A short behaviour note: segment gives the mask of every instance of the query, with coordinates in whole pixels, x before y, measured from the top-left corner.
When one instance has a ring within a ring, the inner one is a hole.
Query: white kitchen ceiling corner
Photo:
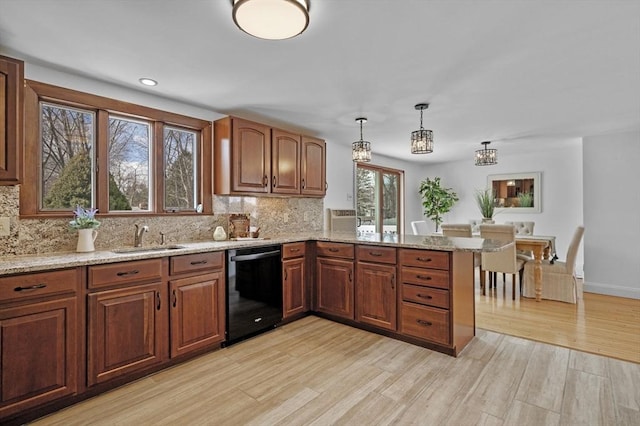
[[[518,151],[549,148],[583,136],[640,129],[640,0],[552,1],[321,0],[312,0],[308,30],[293,39],[278,41],[261,40],[241,32],[233,22],[229,0],[82,0],[0,0],[0,54],[20,58],[31,64],[79,74],[140,91],[139,77],[151,76],[161,83],[151,93],[224,114],[233,114],[294,127],[326,139],[328,143],[351,144],[354,135],[353,117],[368,116],[367,136],[375,142],[374,153],[422,163],[471,159],[479,141],[491,139],[502,155]],[[415,103],[430,103],[423,124],[438,136],[434,152],[427,156],[411,156],[406,136],[416,125]]]

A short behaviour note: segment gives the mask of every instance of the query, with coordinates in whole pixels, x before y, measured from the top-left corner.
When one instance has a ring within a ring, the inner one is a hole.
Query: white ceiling
[[[470,158],[483,140],[492,140],[500,155],[563,144],[582,136],[640,129],[640,1],[462,0],[311,0],[310,25],[302,35],[285,41],[265,41],[248,36],[233,25],[230,0],[0,0],[0,52],[33,63],[152,93],[216,111],[259,120],[323,137],[330,143],[349,144],[360,137],[356,117],[365,116],[364,138],[372,143],[373,155],[381,154],[409,161],[439,162]],[[424,114],[425,127],[434,131],[435,153],[417,156],[409,154],[409,134],[419,127],[419,113],[413,105],[424,102],[432,104]],[[144,88],[137,83],[140,77],[152,77],[160,82],[155,88]]]

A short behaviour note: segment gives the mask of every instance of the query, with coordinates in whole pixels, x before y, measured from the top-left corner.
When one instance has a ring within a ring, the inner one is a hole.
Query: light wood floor
[[[520,298],[517,288],[515,302],[511,297],[511,282],[508,276],[506,288],[503,293],[502,277],[498,279],[497,290],[493,290],[482,296],[476,282],[476,327],[484,329],[588,352],[640,363],[640,300],[615,297],[584,292],[584,298],[579,300],[576,305],[562,302],[544,300],[536,303],[534,299]]]
[[[315,317],[308,317],[250,340],[206,355],[109,392],[40,420],[37,425],[386,425],[640,425],[640,365],[483,330],[457,358]]]

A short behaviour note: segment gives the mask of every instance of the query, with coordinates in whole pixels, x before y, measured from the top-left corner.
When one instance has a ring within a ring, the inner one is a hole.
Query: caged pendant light
[[[488,141],[485,141],[480,144],[484,145],[484,149],[478,150],[475,153],[475,165],[478,166],[497,165],[497,149],[488,149],[487,146],[492,142]]]
[[[425,130],[423,127],[423,110],[428,108],[429,104],[423,103],[415,105],[415,109],[420,111],[420,129],[412,132],[411,135],[411,154],[418,154],[433,153],[433,132],[430,130]]]
[[[233,20],[240,29],[248,34],[258,38],[269,40],[281,40],[294,37],[304,32],[309,23],[309,16],[310,0],[233,0]]]
[[[362,127],[363,123],[367,122],[367,118],[362,117],[356,118],[355,122],[359,122],[360,126],[360,140],[352,143],[352,160],[355,162],[367,162],[371,161],[371,146],[370,142],[363,140]]]

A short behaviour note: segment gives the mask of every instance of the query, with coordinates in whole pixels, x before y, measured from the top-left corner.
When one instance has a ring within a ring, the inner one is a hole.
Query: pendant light
[[[258,38],[270,40],[281,40],[291,38],[300,34],[307,28],[309,21],[309,14],[310,0],[233,0],[233,10],[232,14],[234,22],[240,29],[248,34]]]
[[[423,127],[423,111],[428,108],[429,104],[423,103],[415,105],[415,109],[420,111],[420,129],[411,133],[411,154],[418,154],[433,153],[433,132],[430,130],[425,130]]]
[[[480,144],[484,145],[484,149],[478,150],[475,153],[475,165],[478,166],[497,165],[497,149],[488,149],[487,146],[492,142],[488,141],[485,141]]]
[[[360,140],[352,143],[352,160],[355,162],[367,162],[371,161],[371,146],[370,142],[363,140],[362,127],[363,123],[367,122],[367,118],[362,117],[356,118],[355,122],[359,122],[360,126]]]

